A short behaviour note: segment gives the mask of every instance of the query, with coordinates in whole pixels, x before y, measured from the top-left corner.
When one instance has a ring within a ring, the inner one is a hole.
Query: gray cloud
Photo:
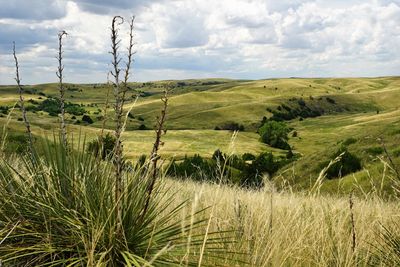
[[[66,12],[66,2],[58,0],[36,0],[22,1],[4,0],[0,0],[0,18],[6,18],[26,20],[46,20],[57,19],[65,16]]]
[[[75,2],[81,9],[92,13],[105,14],[112,14],[117,11],[124,10],[128,9],[136,11],[136,13],[142,8],[150,5],[156,2],[164,1],[162,0],[152,0],[148,1],[144,0],[70,0]]]
[[[11,51],[12,45],[14,41],[20,50],[25,50],[29,47],[33,46],[37,44],[44,44],[53,40],[54,40],[58,30],[51,29],[47,29],[42,27],[31,27],[24,25],[16,25],[4,23],[0,23],[0,53],[6,53]]]

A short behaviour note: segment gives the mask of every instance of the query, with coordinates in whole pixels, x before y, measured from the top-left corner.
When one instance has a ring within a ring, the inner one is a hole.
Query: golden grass
[[[311,195],[298,193],[280,192],[271,192],[269,187],[257,192],[223,186],[196,183],[188,181],[182,182],[167,180],[167,184],[178,192],[176,202],[188,198],[193,200],[193,204],[196,208],[211,207],[209,215],[211,219],[210,230],[231,229],[236,230],[237,245],[229,248],[246,255],[237,257],[248,262],[252,266],[367,266],[367,262],[377,243],[377,231],[381,228],[380,224],[389,225],[394,221],[398,220],[400,209],[398,203],[385,202],[377,197],[366,199],[354,198],[354,212],[356,236],[356,247],[353,254],[352,250],[351,227],[349,201],[347,197]]]

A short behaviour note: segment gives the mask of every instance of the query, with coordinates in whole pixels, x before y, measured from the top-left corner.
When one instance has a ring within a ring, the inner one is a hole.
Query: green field
[[[382,145],[377,138],[382,138],[395,163],[399,162],[400,124],[400,77],[380,77],[378,78],[351,78],[311,79],[294,78],[259,80],[253,81],[218,79],[148,82],[146,83],[131,83],[127,98],[126,111],[131,110],[132,115],[127,118],[126,130],[123,137],[126,157],[134,160],[141,155],[150,153],[155,133],[152,129],[161,107],[160,96],[165,87],[170,88],[170,95],[167,122],[168,133],[162,138],[165,143],[161,150],[161,155],[167,159],[173,158],[180,159],[187,155],[199,154],[209,158],[217,148],[229,153],[242,154],[247,152],[255,154],[265,151],[272,151],[277,154],[285,153],[261,143],[256,131],[263,116],[270,117],[271,113],[267,110],[300,98],[315,104],[327,111],[321,117],[289,120],[289,125],[298,133],[297,137],[291,137],[289,141],[295,152],[301,156],[295,163],[281,170],[275,179],[293,181],[293,185],[303,187],[309,185],[319,173],[318,164],[327,160],[341,142],[349,138],[356,138],[357,142],[349,146],[350,150],[362,158],[364,167],[369,171],[369,176],[379,175],[383,167],[378,154],[370,155],[368,149]],[[78,135],[82,133],[89,139],[93,139],[99,133],[103,123],[103,109],[108,90],[112,100],[112,90],[105,85],[99,84],[73,85],[67,84],[67,101],[82,105],[94,121],[94,124],[76,123],[83,117],[67,115],[68,131]],[[43,111],[28,112],[28,117],[32,124],[34,134],[50,136],[59,125],[58,118]],[[49,97],[57,97],[58,89],[56,84],[25,86],[25,101],[33,100],[39,103]],[[0,123],[8,127],[10,133],[25,131],[22,122],[17,120],[22,116],[17,107],[11,114],[11,121],[4,113],[0,118]],[[0,86],[0,106],[12,106],[18,102],[17,90],[15,86]],[[233,131],[218,131],[213,128],[232,122],[244,125],[245,130],[232,139]],[[113,112],[112,107],[107,110],[108,118],[105,128],[113,130]],[[367,179],[365,170],[355,174],[368,187],[371,183]],[[341,180],[341,184],[352,184],[356,176],[352,175]],[[337,181],[328,181],[325,186],[329,188],[338,188]],[[149,130],[137,130],[142,124]],[[135,97],[139,91],[140,96],[135,103]],[[333,99],[334,104],[328,102]]]

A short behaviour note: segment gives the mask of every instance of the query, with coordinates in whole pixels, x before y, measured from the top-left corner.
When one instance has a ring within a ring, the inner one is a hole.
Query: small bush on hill
[[[290,130],[285,123],[281,122],[273,121],[267,121],[260,127],[258,131],[261,137],[261,141],[273,147],[288,150],[286,149],[290,149],[290,145],[288,143],[288,134]]]
[[[143,124],[141,124],[138,128],[138,130],[147,130],[147,127]]]
[[[100,136],[87,144],[87,150],[90,154],[91,153],[97,157],[101,157],[103,159],[109,158],[112,154],[115,146],[116,141],[115,137],[112,134],[108,133],[105,136],[101,137]]]
[[[266,175],[271,176],[279,169],[280,163],[276,162],[272,153],[261,153],[253,160],[251,164],[246,165],[243,171],[241,182],[241,186],[245,187],[254,188],[259,188],[264,186],[263,176]]]
[[[349,152],[346,147],[341,147],[331,158],[331,160],[333,160],[342,154],[340,160],[330,166],[326,173],[326,177],[329,179],[342,177],[354,172],[358,171],[362,169],[361,160],[357,157]],[[329,164],[330,163],[326,162],[322,165],[325,166]]]
[[[168,171],[170,174],[176,177],[182,177],[180,178],[189,177],[198,181],[204,181],[206,180],[211,181],[215,181],[215,177],[216,175],[215,171],[216,169],[216,165],[215,161],[210,161],[201,157],[201,156],[197,154],[191,157],[186,156],[182,162],[172,162],[172,163]]]
[[[50,116],[56,116],[61,112],[60,109],[60,100],[55,98],[49,98],[47,99],[46,99],[42,102],[36,107],[36,111],[43,111],[48,112]],[[65,112],[74,115],[78,115],[78,116],[82,115],[87,112],[84,108],[77,104],[69,103],[71,102],[66,102],[65,105]],[[32,110],[35,108],[31,108]]]
[[[288,105],[284,104],[280,105],[274,110],[270,108],[266,108],[268,112],[272,113],[270,120],[280,121],[291,120],[299,117],[301,118],[316,117],[320,116],[324,113],[324,109],[316,105],[307,105],[306,101],[302,98],[290,98]]]
[[[225,160],[227,156],[227,155],[223,153],[220,149],[218,149],[213,153],[212,158],[212,159],[217,161],[224,162],[225,162]]]
[[[336,104],[336,101],[333,99],[329,97],[326,97],[326,101],[332,104]]]
[[[85,114],[85,115],[82,116],[82,121],[88,123],[88,124],[92,124],[94,122],[90,116]]]

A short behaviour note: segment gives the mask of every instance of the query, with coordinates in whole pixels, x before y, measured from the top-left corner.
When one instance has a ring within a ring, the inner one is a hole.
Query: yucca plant
[[[155,186],[149,202],[148,190],[147,173],[139,170],[123,171],[124,189],[119,200],[115,200],[113,193],[115,182],[113,178],[113,164],[99,159],[85,151],[83,142],[73,145],[79,149],[72,150],[65,147],[61,138],[41,144],[44,155],[33,160],[30,156],[22,157],[12,162],[2,159],[0,163],[0,257],[4,266],[178,266],[182,264],[189,266],[198,266],[201,258],[203,264],[216,264],[226,242],[230,242],[221,232],[204,234],[199,230],[207,228],[208,222],[205,210],[198,211],[182,219],[182,213],[188,202],[173,205],[174,194],[160,183]],[[116,219],[114,210],[118,205],[121,210],[121,220]],[[117,222],[121,224],[122,238],[115,231]]]

